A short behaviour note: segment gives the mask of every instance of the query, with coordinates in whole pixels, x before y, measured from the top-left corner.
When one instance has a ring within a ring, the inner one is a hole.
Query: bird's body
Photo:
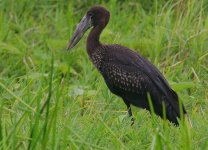
[[[177,94],[173,91],[166,80],[156,67],[148,61],[135,52],[125,47],[118,45],[101,45],[96,48],[92,54],[89,54],[92,61],[95,66],[99,71],[102,75],[108,87],[112,93],[121,97],[128,106],[131,104],[138,107],[144,108],[150,110],[148,98],[147,93],[149,93],[151,97],[152,102],[155,113],[163,118],[162,106],[163,107],[162,101],[164,102],[166,110],[166,117],[173,123],[177,124],[177,117],[180,117],[180,112]],[[186,113],[185,109],[183,108],[184,113]]]
[[[163,118],[163,106],[165,107],[166,115],[167,119],[173,123],[178,124],[177,118],[180,118],[179,100],[177,94],[173,91],[164,77],[157,68],[144,58],[135,52],[126,47],[114,44],[115,45],[104,45],[100,43],[99,38],[100,34],[107,24],[109,19],[109,13],[104,7],[97,6],[90,9],[86,16],[91,16],[92,24],[93,28],[90,33],[87,40],[87,51],[90,58],[93,63],[102,75],[108,87],[112,93],[121,97],[127,106],[130,117],[132,114],[130,105],[132,105],[150,110],[150,107],[148,99],[148,93],[149,93],[155,113]],[[69,45],[69,48],[74,47],[73,42],[77,43],[72,40]],[[183,105],[182,107],[182,114],[186,113]],[[90,15],[94,15],[93,17]]]

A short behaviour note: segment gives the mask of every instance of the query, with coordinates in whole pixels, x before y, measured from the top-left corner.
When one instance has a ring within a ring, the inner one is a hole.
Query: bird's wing
[[[123,65],[124,66],[128,66],[132,68],[130,69],[136,71],[134,72],[139,72],[140,74],[146,78],[146,80],[144,81],[152,82],[158,89],[162,94],[168,98],[166,99],[178,113],[179,111],[178,102],[178,98],[177,94],[173,91],[164,77],[155,66],[145,59],[139,55],[135,52],[125,47],[118,45],[111,45],[111,47],[110,49],[106,48],[107,51],[109,51],[108,54],[108,58],[109,64],[113,64],[118,67]]]
[[[123,64],[119,62],[108,62],[110,63],[105,63],[105,64],[103,68],[102,73],[107,84],[113,93],[114,93],[121,96],[123,93],[124,92],[131,92],[139,94],[146,95],[146,94],[149,90],[150,84],[151,86],[151,80],[141,71],[137,70],[136,71],[134,66]]]

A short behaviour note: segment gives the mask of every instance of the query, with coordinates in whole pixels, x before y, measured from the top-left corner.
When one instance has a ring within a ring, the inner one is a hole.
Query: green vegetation
[[[119,1],[113,0],[97,1],[88,1],[42,0],[0,0],[0,149],[107,149],[195,149],[208,149],[208,47],[208,0],[172,0],[168,1],[162,0]],[[100,4],[106,7],[111,13],[111,20],[101,36],[102,43],[117,43],[132,48],[148,59],[160,69],[185,105],[193,124],[193,129],[182,123],[180,127],[176,127],[157,117],[152,118],[147,111],[133,107],[133,113],[136,120],[134,126],[130,125],[131,121],[127,114],[125,105],[121,99],[110,93],[101,76],[89,60],[85,48],[85,42],[87,33],[73,51],[69,52],[64,51],[76,25],[89,7],[95,4]]]

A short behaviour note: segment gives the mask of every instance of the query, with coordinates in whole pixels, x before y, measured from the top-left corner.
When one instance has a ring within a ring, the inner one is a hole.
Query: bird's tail
[[[172,122],[177,125],[179,125],[179,123],[177,119],[177,118],[181,118],[179,119],[183,118],[181,115],[180,111],[181,111],[180,107],[179,106],[179,99],[177,93],[171,89],[169,94],[170,94],[168,98],[166,97],[168,102],[169,102],[167,110],[167,119],[171,122]],[[184,120],[187,120],[189,123],[192,128],[192,124],[190,118],[189,118],[187,113],[183,104],[182,105],[182,114],[184,117]]]
[[[177,118],[181,118],[180,113],[181,112],[177,112],[173,107],[169,107],[171,108],[167,109],[167,118],[168,120],[176,125],[179,125],[179,123],[177,119]],[[184,121],[188,121],[188,122],[190,126],[191,127],[192,127],[192,123],[184,107],[184,106],[181,107],[184,109],[182,109],[184,117]]]
[[[166,110],[167,119],[171,122],[178,126],[179,124],[178,120],[176,119],[179,118],[180,118],[180,114],[179,111],[175,110],[171,105],[169,105]]]

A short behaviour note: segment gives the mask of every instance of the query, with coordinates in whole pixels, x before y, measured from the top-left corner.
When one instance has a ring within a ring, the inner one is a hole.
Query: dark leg
[[[130,118],[131,116],[131,121],[132,121],[131,125],[135,124],[134,123],[134,119],[132,115],[132,112],[130,104],[125,102],[125,103],[127,106],[128,113]]]

